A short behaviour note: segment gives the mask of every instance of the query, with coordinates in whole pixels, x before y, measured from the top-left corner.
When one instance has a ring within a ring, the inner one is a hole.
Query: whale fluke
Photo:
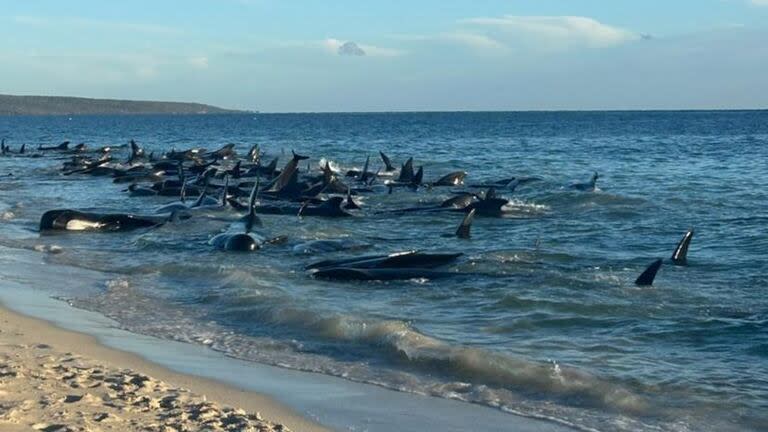
[[[476,209],[472,209],[469,213],[466,214],[458,228],[456,232],[456,237],[463,239],[470,239],[470,233],[471,225],[473,221],[476,211]]]
[[[282,193],[290,184],[295,184],[298,179],[297,175],[298,173],[298,165],[300,161],[310,159],[306,156],[300,155],[292,151],[292,158],[274,181],[268,191],[274,193]]]
[[[694,229],[690,228],[685,234],[681,240],[678,244],[672,255],[671,259],[674,265],[683,266],[687,265],[687,255],[689,248],[691,242],[694,235]]]
[[[657,259],[636,279],[635,284],[639,286],[652,286],[655,278],[658,271],[662,265],[663,261],[662,259]]]

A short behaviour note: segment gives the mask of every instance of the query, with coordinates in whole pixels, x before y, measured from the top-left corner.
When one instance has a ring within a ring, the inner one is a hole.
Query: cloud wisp
[[[499,39],[511,42],[525,42],[529,44],[542,44],[550,48],[587,47],[598,48],[615,46],[630,41],[640,39],[641,35],[625,29],[602,23],[592,18],[580,16],[526,16],[507,15],[500,17],[484,17],[461,20],[461,24],[493,33]]]

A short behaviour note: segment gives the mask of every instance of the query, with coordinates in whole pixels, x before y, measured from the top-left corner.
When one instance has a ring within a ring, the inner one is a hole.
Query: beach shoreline
[[[93,427],[106,430],[144,430],[155,427],[159,430],[285,430],[318,432],[327,430],[267,397],[254,392],[236,388],[210,379],[176,372],[146,360],[135,354],[104,346],[95,337],[59,328],[49,322],[19,314],[0,303],[0,424],[3,430],[48,430],[88,430]]]

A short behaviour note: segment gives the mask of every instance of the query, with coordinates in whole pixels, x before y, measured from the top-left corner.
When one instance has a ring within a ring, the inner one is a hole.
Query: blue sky
[[[768,0],[392,0],[388,1],[166,0],[119,2],[88,0],[0,0],[0,93],[198,101],[222,106],[270,111],[497,110],[574,109],[768,108]]]

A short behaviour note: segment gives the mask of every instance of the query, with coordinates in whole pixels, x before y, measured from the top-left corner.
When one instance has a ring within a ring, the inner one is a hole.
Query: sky
[[[360,111],[692,109],[768,108],[768,0],[305,0],[135,0],[123,2],[95,0],[0,0],[0,93],[200,102],[225,107],[273,112]]]

